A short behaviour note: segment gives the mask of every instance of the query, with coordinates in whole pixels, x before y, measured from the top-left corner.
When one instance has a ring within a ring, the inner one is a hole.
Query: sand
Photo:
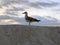
[[[0,45],[60,45],[60,27],[55,27],[41,26],[33,26],[19,25],[0,25]]]

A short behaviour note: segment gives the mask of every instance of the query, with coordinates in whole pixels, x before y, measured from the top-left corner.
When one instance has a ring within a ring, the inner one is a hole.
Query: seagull
[[[25,20],[30,23],[29,24],[29,26],[31,22],[39,22],[40,20],[33,18],[28,16],[28,12],[24,12],[21,14],[25,14]]]

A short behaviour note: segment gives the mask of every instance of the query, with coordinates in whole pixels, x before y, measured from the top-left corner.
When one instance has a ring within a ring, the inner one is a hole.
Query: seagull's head
[[[23,12],[22,14],[27,14],[27,12]]]

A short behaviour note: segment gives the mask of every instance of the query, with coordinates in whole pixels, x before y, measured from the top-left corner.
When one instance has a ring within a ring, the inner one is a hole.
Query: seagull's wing
[[[41,21],[40,20],[30,17],[29,17],[26,19],[32,22],[36,21],[37,22]]]

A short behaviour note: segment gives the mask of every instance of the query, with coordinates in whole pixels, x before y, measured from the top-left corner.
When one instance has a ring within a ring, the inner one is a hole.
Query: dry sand
[[[17,25],[0,25],[0,45],[60,45],[60,27],[48,27],[46,26],[47,27],[43,26],[45,27],[41,26],[31,26]]]

